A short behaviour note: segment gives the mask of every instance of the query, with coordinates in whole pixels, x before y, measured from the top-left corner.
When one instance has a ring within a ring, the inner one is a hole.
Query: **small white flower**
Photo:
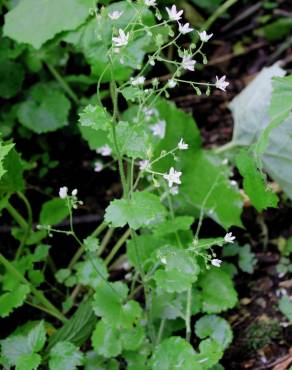
[[[149,168],[150,166],[150,161],[148,160],[142,160],[138,162],[139,166],[139,168],[142,172],[143,171]]]
[[[183,14],[183,10],[178,11],[175,5],[173,5],[170,10],[167,6],[166,8],[167,14],[168,12],[169,19],[173,21],[177,21],[181,19],[181,15]]]
[[[178,21],[179,27],[179,32],[183,34],[185,34],[189,33],[193,31],[193,28],[189,27],[189,23],[187,23],[183,25],[179,22]]]
[[[208,35],[206,31],[202,31],[204,32],[198,32],[200,39],[203,42],[208,42],[208,41],[213,35],[214,34],[210,34]]]
[[[222,160],[222,164],[225,165],[229,164],[228,163],[228,158],[226,158]]]
[[[171,79],[169,79],[167,83],[168,87],[170,88],[174,88],[176,85],[177,84],[175,80]]]
[[[181,150],[187,150],[188,148],[188,144],[185,143],[183,139],[184,138],[181,138],[178,144],[178,148]]]
[[[71,193],[72,196],[77,196],[78,190],[79,189],[74,189]]]
[[[159,137],[161,139],[163,139],[165,135],[165,131],[166,123],[164,120],[159,120],[157,123],[151,126],[150,127],[151,132],[152,130],[153,135]]]
[[[224,236],[224,241],[227,243],[234,243],[235,238],[236,237],[232,235],[232,232],[228,233]]]
[[[191,59],[191,57],[189,56],[184,56],[182,60],[182,67],[186,70],[194,71],[194,67],[196,63],[196,61]]]
[[[122,11],[114,11],[110,13],[109,12],[108,17],[112,20],[116,20],[120,18],[123,13]]]
[[[144,0],[145,5],[149,7],[152,6],[156,6],[157,4],[156,5],[156,0]]]
[[[171,167],[168,174],[164,174],[163,176],[168,182],[169,187],[171,188],[173,185],[174,184],[181,184],[180,177],[182,173],[182,172],[177,171],[172,167]]]
[[[217,88],[223,91],[226,91],[226,88],[229,84],[229,82],[225,81],[226,77],[225,75],[223,76],[219,79],[218,78],[216,75],[216,80],[215,84],[216,88]]]
[[[105,145],[101,147],[96,150],[97,153],[102,155],[103,156],[110,156],[112,152],[111,147],[110,149],[109,145],[105,144]]]
[[[143,76],[137,76],[139,77],[131,78],[131,85],[134,86],[143,85],[145,81],[145,77]]]
[[[167,262],[167,261],[165,257],[161,257],[161,259],[160,259],[162,264],[165,264],[166,266]]]
[[[231,186],[237,186],[237,182],[235,180],[231,180],[230,183]]]
[[[115,47],[119,47],[124,46],[128,44],[129,37],[129,33],[130,32],[126,33],[121,29],[119,29],[119,36],[117,37],[113,37],[112,39],[113,43],[114,41]]]
[[[220,259],[212,259],[211,262],[212,265],[216,267],[220,267],[220,266],[222,262]]]
[[[68,194],[68,189],[65,185],[63,188],[62,186],[59,190],[59,196],[62,200],[63,199],[67,198]]]
[[[152,58],[149,59],[149,63],[151,66],[155,66],[155,60]]]
[[[171,190],[169,190],[172,195],[177,195],[179,193],[179,189],[178,186],[174,186],[169,189]]]
[[[101,172],[103,168],[103,163],[100,161],[96,161],[94,165],[94,172]]]

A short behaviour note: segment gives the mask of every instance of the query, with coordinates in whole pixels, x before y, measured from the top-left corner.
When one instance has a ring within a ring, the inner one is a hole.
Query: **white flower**
[[[117,48],[118,47],[124,46],[128,44],[129,37],[129,33],[125,33],[122,29],[119,29],[119,36],[117,37],[113,37],[112,40]]]
[[[220,266],[222,262],[220,259],[212,259],[211,262],[212,265],[216,267],[220,267]]]
[[[150,165],[150,161],[148,160],[142,160],[138,162],[139,166],[139,169],[142,171],[148,169]]]
[[[193,28],[189,27],[189,23],[187,23],[183,25],[179,22],[178,21],[179,27],[179,32],[183,34],[185,34],[189,33],[193,31]]]
[[[229,82],[225,81],[226,77],[225,75],[223,76],[219,79],[218,78],[216,75],[216,80],[215,84],[216,88],[217,88],[223,91],[226,91],[226,88],[229,84]]]
[[[65,185],[63,188],[62,186],[59,190],[59,196],[62,200],[63,199],[67,198],[68,194],[68,189]]]
[[[225,165],[229,164],[228,163],[228,158],[226,158],[222,160],[222,164]]]
[[[224,236],[224,241],[227,243],[234,243],[235,238],[236,237],[232,235],[232,232],[228,233]]]
[[[169,19],[173,21],[177,21],[181,19],[181,15],[183,14],[183,10],[178,11],[175,5],[173,5],[170,10],[167,6],[166,8],[167,14],[168,12]]]
[[[202,31],[204,32],[198,32],[200,39],[203,42],[208,42],[208,41],[213,35],[214,34],[209,34],[209,35],[205,32],[207,31]]]
[[[94,172],[101,172],[103,168],[103,163],[100,161],[96,161],[94,165]]]
[[[187,150],[188,148],[188,144],[185,143],[183,139],[184,138],[181,138],[178,144],[178,148],[181,150]]]
[[[150,127],[151,132],[152,130],[153,135],[159,137],[161,139],[163,139],[165,135],[165,131],[166,123],[164,120],[159,120],[157,123],[151,126]]]
[[[110,13],[109,12],[108,17],[112,20],[116,20],[120,18],[123,13],[122,11],[114,11]]]
[[[182,60],[182,67],[186,70],[194,71],[194,67],[196,63],[196,61],[191,59],[191,57],[189,56],[184,56]]]
[[[231,186],[237,186],[237,182],[235,180],[231,180],[230,183]]]
[[[150,7],[151,6],[156,6],[157,4],[156,5],[156,0],[144,0],[145,5]]]
[[[167,83],[168,87],[170,88],[174,88],[176,85],[177,84],[175,80],[171,79],[169,79]]]
[[[102,155],[103,156],[110,156],[112,152],[111,147],[110,149],[109,145],[105,144],[105,145],[101,147],[96,150],[97,153]]]
[[[171,190],[169,190],[172,195],[177,195],[179,193],[179,189],[178,186],[174,186],[169,189]]]
[[[78,190],[79,189],[74,189],[71,193],[72,196],[77,196]]]
[[[165,257],[161,257],[161,263],[166,265],[167,263],[167,261]]]
[[[182,172],[177,171],[172,167],[171,167],[168,174],[164,174],[163,176],[168,182],[168,184],[170,188],[172,187],[174,183],[177,184],[181,184],[180,177],[182,173]]]
[[[131,85],[134,86],[143,85],[145,81],[145,77],[143,76],[137,76],[139,77],[131,78]]]

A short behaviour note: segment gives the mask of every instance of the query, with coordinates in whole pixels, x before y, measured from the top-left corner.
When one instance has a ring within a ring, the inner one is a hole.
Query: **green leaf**
[[[97,316],[102,317],[104,321],[109,323],[112,326],[121,326],[125,328],[131,328],[133,324],[142,314],[142,310],[139,304],[135,301],[131,300],[124,304],[122,302],[127,298],[128,289],[126,285],[120,282],[110,283],[102,282],[96,287],[96,291],[94,296],[93,309]]]
[[[21,357],[27,362],[28,369],[33,369],[39,358],[38,356],[32,356],[34,352],[40,351],[43,347],[45,343],[46,339],[46,334],[44,325],[44,321],[40,321],[39,323],[30,329],[26,335],[12,335],[6,339],[1,342],[1,350],[2,355],[11,366],[16,365],[19,370],[21,369]]]
[[[279,308],[282,313],[288,318],[289,322],[292,322],[292,302],[289,298],[288,296],[283,296],[279,301]]]
[[[164,221],[163,223],[157,225],[154,230],[155,235],[159,236],[163,236],[171,233],[175,233],[180,230],[189,230],[194,221],[194,218],[190,216],[178,216],[173,219]]]
[[[80,351],[77,346],[67,341],[61,341],[56,344],[50,351],[49,356],[49,368],[52,370],[73,370],[77,369],[77,366],[81,366],[83,363],[83,355]]]
[[[56,198],[55,198],[44,203],[41,210],[39,223],[42,225],[55,225],[59,223],[65,219],[69,214],[69,210],[66,199]]]
[[[257,260],[254,253],[251,251],[251,247],[250,245],[246,245],[242,247],[239,247],[239,259],[238,263],[241,270],[250,274],[252,274],[254,270],[254,268],[257,262]]]
[[[91,150],[95,150],[110,142],[108,137],[108,133],[106,131],[102,130],[97,130],[93,128],[79,125],[79,129],[82,137],[88,144]]]
[[[84,300],[79,306],[76,312],[71,317],[69,321],[64,324],[64,326],[57,330],[50,338],[48,348],[49,349],[56,345],[59,342],[69,342],[77,346],[83,345],[89,337],[94,327],[96,322],[96,318],[93,312],[92,307],[92,300]]]
[[[197,279],[200,269],[195,256],[194,258],[193,254],[185,250],[174,248],[176,247],[166,247],[161,249],[156,253],[159,255],[160,259],[164,265],[164,270],[160,270],[156,271],[154,275],[154,279],[158,287],[170,293],[173,292],[182,292],[188,289]]]
[[[147,153],[151,147],[150,136],[146,131],[144,126],[137,124],[133,124],[131,125],[127,122],[120,121],[116,128],[116,133],[118,146],[121,153],[133,158],[140,158],[144,159],[148,158]],[[110,135],[112,143],[112,147],[114,147],[112,135]]]
[[[0,58],[0,97],[5,99],[9,99],[15,96],[21,89],[24,78],[24,70],[21,64],[8,60]]]
[[[7,156],[10,151],[14,146],[14,144],[4,144],[2,140],[0,140],[0,180],[7,171],[4,167],[3,165],[5,157]]]
[[[37,133],[44,133],[54,131],[67,125],[68,123],[68,116],[70,108],[70,102],[64,94],[52,85],[48,87],[48,84],[39,83],[31,87],[29,99],[19,104],[19,108],[17,113],[20,123],[29,129]]]
[[[96,237],[90,236],[87,237],[87,238],[83,240],[83,243],[85,247],[85,250],[89,252],[97,252],[99,248],[99,241]]]
[[[217,364],[219,360],[223,357],[223,352],[222,345],[217,342],[216,340],[211,339],[207,339],[203,341],[202,341],[199,346],[200,353],[195,355],[195,360],[202,364],[202,369],[206,370],[210,369],[213,366]]]
[[[266,187],[264,175],[259,171],[256,165],[255,160],[251,157],[246,150],[241,150],[239,154],[236,157],[236,164],[238,168],[240,173],[243,177],[243,187],[246,193],[249,197],[251,202],[259,212],[269,207],[276,207],[278,202],[278,196]]]
[[[21,284],[17,288],[10,292],[3,293],[0,297],[0,317],[5,317],[9,316],[12,311],[16,308],[22,306],[26,298],[30,291],[29,285],[25,285]]]
[[[84,22],[88,16],[89,10],[92,6],[92,0],[52,0],[48,1],[44,0],[25,0],[20,2],[5,15],[4,34],[20,43],[27,43],[38,49],[47,41],[51,39],[57,34],[63,31],[74,29]]]
[[[202,310],[208,314],[215,313],[219,313],[228,309],[232,308],[236,305],[237,301],[237,294],[233,284],[232,280],[228,274],[218,269],[212,269],[205,272],[199,280],[198,283],[202,290],[201,294],[202,298]]]
[[[278,19],[271,23],[263,27],[256,31],[262,36],[264,36],[270,41],[281,40],[292,31],[292,19],[289,17],[284,17]]]
[[[3,171],[0,180],[0,194],[7,193],[11,193],[24,190],[25,185],[23,178],[23,165],[20,156],[14,148],[12,148],[5,157],[3,161],[3,167],[6,171],[3,176]]]
[[[41,363],[41,356],[35,353],[31,353],[33,354],[24,354],[20,356],[17,362],[15,370],[34,370],[38,368]]]
[[[101,281],[108,279],[108,272],[104,263],[103,259],[88,257],[86,261],[81,262],[76,265],[78,283],[83,285],[88,286],[87,285],[95,289]]]
[[[143,343],[145,339],[145,329],[141,325],[128,329],[123,329],[121,332],[121,341],[123,349],[124,350],[131,351],[135,351],[139,349]]]
[[[154,352],[150,361],[150,365],[152,370],[170,370],[174,369],[189,370],[202,370],[202,367],[199,362],[196,361],[195,356],[195,352],[191,345],[185,340],[179,337],[170,337],[162,342],[155,348]]]
[[[49,251],[51,247],[50,245],[42,244],[41,244],[37,246],[34,252],[33,257],[34,262],[38,262],[42,261],[46,259],[49,253]]]
[[[121,90],[122,95],[123,95],[126,100],[134,102],[136,100],[140,97],[142,97],[144,94],[143,90],[140,89],[136,87],[130,86]]]
[[[182,169],[182,184],[180,187],[180,193],[178,200],[182,208],[181,212],[194,213],[198,213],[204,204],[204,213],[219,223],[227,229],[232,225],[243,226],[240,219],[243,201],[238,189],[230,184],[229,174],[226,170],[225,166],[220,163],[219,158],[206,151],[201,150],[194,155],[188,151],[185,156]]]
[[[97,323],[97,324],[92,336],[92,343],[93,347],[97,353],[107,358],[114,357],[118,356],[122,351],[122,345],[119,336],[119,332],[118,330],[102,320]]]
[[[79,121],[81,125],[82,126],[89,127],[96,130],[107,130],[110,123],[110,118],[104,109],[104,108],[98,105],[92,106],[94,105],[90,104],[89,105],[85,107],[81,113],[78,115],[80,116]]]
[[[221,344],[223,351],[229,346],[232,341],[233,337],[232,330],[230,324],[224,319],[218,316],[214,315],[206,315],[201,318],[196,322],[195,327],[195,332],[198,337],[202,339],[209,337],[217,341],[220,346]]]
[[[164,218],[166,211],[163,205],[162,205],[159,197],[146,191],[141,192],[134,192],[130,200],[121,199],[112,201],[106,210],[105,217],[106,222],[110,223],[114,227],[123,227],[128,223],[130,227],[135,230],[144,227],[153,227],[154,223],[160,221]]]
[[[271,119],[275,118],[277,116],[286,112],[287,116],[292,110],[292,75],[285,77],[277,77],[273,78],[272,83],[272,90],[273,88],[271,102],[269,108],[269,115]]]

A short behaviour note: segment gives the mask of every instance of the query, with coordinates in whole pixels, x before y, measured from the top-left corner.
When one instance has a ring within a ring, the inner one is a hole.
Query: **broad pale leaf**
[[[164,206],[162,205],[159,197],[146,191],[138,192],[133,193],[131,200],[121,199],[112,201],[106,210],[105,216],[105,220],[114,227],[122,227],[127,224],[135,230],[141,227],[153,227],[154,223],[160,221],[164,218],[166,211]]]
[[[119,337],[119,332],[116,328],[111,326],[110,324],[100,320],[97,324],[95,329],[91,338],[93,347],[97,353],[107,358],[114,357],[118,356],[122,350],[122,345],[121,341]]]
[[[108,272],[105,265],[103,260],[99,258],[94,258],[89,255],[86,261],[80,262],[76,265],[78,283],[87,286],[91,286],[94,290],[98,284],[102,281],[108,279]]]
[[[34,370],[38,369],[40,364],[41,364],[41,357],[40,355],[35,353],[30,353],[32,354],[24,354],[19,357],[16,365],[15,370]]]
[[[104,108],[98,105],[92,106],[94,105],[90,104],[89,105],[85,107],[81,113],[78,115],[80,116],[79,121],[81,125],[82,126],[89,127],[95,130],[107,130],[109,126],[110,120],[110,118]]]
[[[43,83],[39,83],[30,90],[30,98],[19,105],[18,114],[18,118],[21,124],[27,128],[37,133],[44,133],[54,131],[67,125],[68,123],[68,116],[70,108],[70,102],[64,94],[58,89]]]
[[[237,293],[234,287],[233,282],[230,276],[226,273],[218,269],[212,269],[205,272],[199,280],[198,283],[202,290],[201,294],[202,300],[202,310],[208,314],[215,313],[219,313],[228,309],[232,308],[236,305],[237,301]]]
[[[222,349],[226,349],[232,341],[233,337],[232,330],[230,324],[225,319],[215,315],[206,315],[199,319],[195,324],[195,332],[198,337],[202,339],[209,337],[213,339],[218,342],[218,344],[222,346]]]
[[[38,49],[47,41],[51,39],[57,34],[63,31],[73,30],[85,21],[89,14],[89,10],[92,6],[92,0],[87,0],[22,0],[5,15],[4,34],[20,43],[27,43]]]
[[[80,351],[77,346],[67,341],[61,341],[56,344],[50,351],[49,356],[49,366],[50,370],[73,370],[77,369],[77,367],[82,365],[83,361],[83,355]]]
[[[154,370],[168,370],[172,369],[191,370],[201,370],[203,369],[199,362],[195,358],[195,352],[191,345],[187,341],[180,337],[170,337],[159,344],[155,349],[152,357],[150,361],[151,369]]]

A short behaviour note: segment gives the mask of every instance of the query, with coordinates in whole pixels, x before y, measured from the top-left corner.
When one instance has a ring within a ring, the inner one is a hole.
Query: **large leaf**
[[[27,128],[37,133],[44,133],[54,131],[68,124],[68,115],[70,108],[70,102],[62,92],[52,86],[45,84],[39,83],[30,90],[30,98],[19,105],[18,116],[19,121]]]
[[[69,321],[65,323],[63,327],[58,330],[50,337],[48,349],[52,348],[56,344],[61,341],[68,341],[73,344],[79,346],[83,345],[89,337],[96,322],[96,318],[93,313],[91,300],[86,300],[80,304],[76,312],[71,317]]]
[[[59,223],[65,219],[69,214],[69,208],[66,199],[56,198],[45,202],[42,206],[42,208],[40,214],[40,221],[39,219],[40,224],[45,225],[55,225]]]
[[[187,341],[182,338],[178,337],[171,337],[166,339],[155,348],[153,355],[150,361],[151,369],[154,370],[170,370],[174,369],[189,370],[201,370],[202,368],[199,362],[195,358],[195,352],[191,345]]]
[[[52,370],[74,370],[83,363],[83,355],[75,345],[67,341],[61,341],[56,344],[51,350],[49,356],[49,368]]]
[[[249,145],[257,139],[262,130],[266,127],[270,120],[268,113],[268,108],[271,97],[272,89],[271,78],[277,76],[281,77],[285,75],[285,71],[276,64],[271,67],[263,69],[257,76],[240,94],[236,96],[230,104],[230,108],[233,114],[234,122],[234,129],[232,142],[237,145]]]
[[[38,49],[47,41],[51,39],[58,33],[68,30],[74,29],[84,22],[88,16],[89,10],[93,5],[91,0],[22,0],[18,4],[7,13],[5,17],[4,34],[20,43],[27,43]]]
[[[229,275],[221,270],[217,269],[208,270],[200,279],[198,283],[202,290],[202,307],[203,311],[209,314],[212,313],[219,313],[226,310],[234,307],[237,302],[237,294],[233,284],[232,280]]]
[[[133,193],[131,200],[121,199],[112,201],[106,210],[105,216],[105,220],[109,223],[114,227],[123,227],[128,223],[131,228],[136,229],[143,227],[153,227],[154,223],[158,221],[163,219],[166,211],[164,207],[161,203],[159,197],[155,195],[145,191],[141,192],[137,192]]]

